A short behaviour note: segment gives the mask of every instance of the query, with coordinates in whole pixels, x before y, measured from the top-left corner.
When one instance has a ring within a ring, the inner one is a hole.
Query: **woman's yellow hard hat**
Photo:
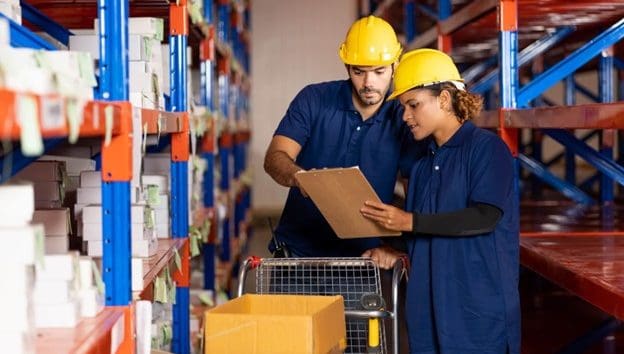
[[[394,74],[394,90],[388,99],[392,99],[411,89],[422,86],[426,86],[438,83],[453,81],[463,82],[458,70],[451,57],[445,53],[438,50],[430,49],[418,49],[406,53],[402,56]]]

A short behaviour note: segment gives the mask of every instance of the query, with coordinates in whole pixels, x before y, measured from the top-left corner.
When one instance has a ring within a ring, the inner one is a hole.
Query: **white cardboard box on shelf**
[[[102,193],[101,188],[87,187],[81,187],[77,189],[77,204],[82,204],[86,205],[95,204],[102,204]],[[130,201],[132,204],[136,204],[139,198],[138,197],[140,194],[140,188],[131,186],[130,195]]]
[[[131,247],[132,251],[131,253],[132,257],[147,257],[151,256],[155,254],[158,246],[157,239],[153,239],[149,240],[132,240],[132,244]],[[89,256],[96,257],[102,257],[103,253],[103,246],[101,240],[94,240],[92,241],[87,241],[87,252]]]
[[[34,287],[33,300],[36,305],[52,305],[58,303],[66,303],[74,298],[74,290],[72,281],[64,280],[37,280]]]
[[[50,255],[67,253],[69,249],[70,243],[69,239],[69,235],[46,235],[44,240],[45,246],[45,254],[50,254]]]
[[[28,183],[20,183],[1,185],[0,188],[0,200],[5,201],[11,201],[11,203],[0,203],[0,226],[23,226],[30,223],[34,210],[34,189],[32,183]]]
[[[63,179],[66,174],[66,167],[64,162],[60,161],[34,161],[28,165],[14,176],[13,179],[22,179],[32,181],[63,181]]]
[[[94,60],[99,58],[99,39],[97,35],[93,34],[78,34],[69,36],[69,50],[76,50],[85,52],[89,52]]]
[[[102,175],[101,171],[81,171],[80,176],[79,183],[79,187],[86,188],[101,188],[102,179]]]
[[[144,259],[142,258],[133,257],[131,261],[131,269],[132,275],[131,279],[132,285],[131,284],[132,291],[142,291],[144,284],[143,280],[144,268]]]
[[[162,19],[153,17],[129,17],[128,20],[128,33],[132,35],[143,35],[143,36],[157,39],[161,41],[164,39],[163,34],[164,28],[164,24]],[[94,21],[94,28],[97,33],[99,24],[97,17]]]
[[[67,174],[70,176],[79,176],[81,171],[95,170],[96,165],[94,160],[90,159],[73,157],[53,155],[43,155],[38,159],[45,161],[64,161],[66,164]]]
[[[80,302],[80,313],[81,317],[94,317],[103,309],[104,303],[104,299],[103,295],[99,293],[96,287],[92,286],[88,288],[81,290],[78,294],[78,298]]]
[[[37,328],[72,328],[76,326],[80,318],[80,303],[77,299],[73,299],[64,303],[58,303],[51,305],[35,305],[35,323]]]
[[[37,238],[42,239],[44,234],[43,225],[38,224],[16,227],[0,227],[0,240],[7,245],[11,245],[11,247],[0,247],[0,267],[6,264],[14,264],[33,265],[36,259]]]
[[[36,263],[36,275],[38,280],[72,280],[76,277],[75,270],[79,269],[78,260],[80,255],[76,252],[72,251],[59,255],[44,255],[43,264]]]
[[[79,260],[80,276],[80,290],[84,290],[90,288],[96,284],[94,282],[93,269],[94,266],[92,257],[85,256],[81,256]]]
[[[36,339],[35,334],[29,333],[35,331],[20,331],[13,329],[6,331],[0,331],[0,342],[2,345],[3,352],[10,353],[21,353],[28,354],[35,353],[35,348]]]
[[[100,243],[103,238],[103,232],[101,223],[82,223],[82,232],[83,240],[88,241],[99,241]],[[131,224],[131,240],[148,240],[152,238],[154,233],[153,229],[146,229],[142,223],[140,224]]]
[[[35,328],[34,305],[32,301],[32,296],[28,295],[23,298],[13,302],[4,300],[2,304],[0,304],[0,311],[5,319],[9,319],[11,320],[0,321],[0,332],[15,331],[27,332],[32,330]]]
[[[94,204],[96,205],[88,205],[82,208],[82,220],[84,224],[92,224],[90,223],[98,224],[102,224],[102,209],[101,205]],[[133,204],[130,209],[131,217],[131,222],[134,224],[145,224],[147,220],[146,219],[146,213],[149,213],[151,209],[146,205],[137,204]]]
[[[143,188],[147,188],[148,185],[156,185],[159,189],[159,194],[167,194],[169,191],[169,186],[168,177],[165,175],[149,175],[145,174],[141,176],[141,181]]]
[[[141,92],[148,93],[153,92],[157,89],[154,84],[151,74],[146,72],[137,72],[133,74],[135,75],[129,77],[129,92]]]
[[[71,234],[71,225],[69,208],[59,208],[57,209],[38,209],[33,212],[33,223],[40,223],[44,225],[44,231],[46,235],[50,235],[59,236]]]
[[[3,282],[6,284],[10,284],[10,291],[7,291],[0,296],[1,301],[0,305],[7,304],[24,304],[24,307],[30,300],[35,284],[36,275],[35,274],[35,267],[29,265],[13,264],[7,264],[2,266],[5,273],[3,277]]]
[[[165,223],[167,224],[156,224],[155,227],[155,233],[157,238],[162,239],[166,239],[171,238],[170,228],[169,227],[169,223]]]

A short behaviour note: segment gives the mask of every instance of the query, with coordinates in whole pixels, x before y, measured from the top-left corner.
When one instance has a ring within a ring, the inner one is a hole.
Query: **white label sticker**
[[[61,129],[66,127],[66,122],[64,112],[64,107],[63,100],[59,97],[41,97],[40,101],[41,123],[43,130],[56,129]]]

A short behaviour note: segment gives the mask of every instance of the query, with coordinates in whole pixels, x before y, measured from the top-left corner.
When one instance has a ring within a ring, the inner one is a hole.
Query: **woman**
[[[364,216],[389,229],[403,231],[407,241],[411,265],[406,304],[410,353],[473,354],[520,353],[520,317],[518,289],[519,245],[517,195],[514,188],[514,162],[508,148],[498,136],[475,126],[469,121],[480,113],[483,104],[480,97],[465,90],[465,86],[452,59],[438,50],[421,49],[407,53],[402,57],[395,74],[395,89],[389,98],[398,98],[404,109],[403,119],[416,140],[428,139],[429,153],[415,163],[410,176],[406,205],[407,212],[389,205],[368,201],[361,210]]]

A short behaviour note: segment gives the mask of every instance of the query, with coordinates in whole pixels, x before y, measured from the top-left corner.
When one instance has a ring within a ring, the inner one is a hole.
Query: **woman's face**
[[[405,92],[399,96],[400,102],[404,108],[403,120],[407,125],[416,140],[421,140],[434,133],[440,126],[443,122],[445,116],[440,108],[439,97],[433,96],[430,90],[424,89],[417,89]]]

